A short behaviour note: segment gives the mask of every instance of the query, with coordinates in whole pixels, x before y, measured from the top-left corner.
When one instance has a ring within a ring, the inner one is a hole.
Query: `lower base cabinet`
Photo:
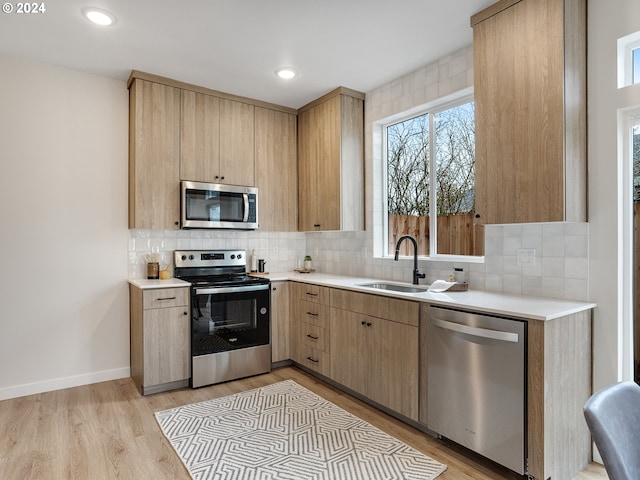
[[[291,340],[291,356],[292,360],[322,375],[330,377],[331,371],[331,350],[329,330],[329,308],[328,304],[329,288],[297,283],[293,283],[291,291],[292,305]]]
[[[332,289],[331,296],[330,326],[332,355],[331,360],[331,379],[381,405],[410,419],[417,421],[419,414],[418,375],[419,367],[418,342],[419,303],[390,298]]]
[[[271,337],[272,363],[286,361],[291,358],[290,351],[290,324],[289,320],[290,314],[289,285],[289,281],[275,281],[271,283]]]
[[[159,392],[188,385],[190,374],[190,332],[189,309],[189,288],[142,289],[130,284],[130,306],[131,376],[134,382],[143,395]]]
[[[419,303],[399,299],[301,283],[293,281],[290,285],[291,311],[291,357],[294,362],[322,375],[388,409],[412,420],[418,421],[419,387],[419,358],[418,347]]]

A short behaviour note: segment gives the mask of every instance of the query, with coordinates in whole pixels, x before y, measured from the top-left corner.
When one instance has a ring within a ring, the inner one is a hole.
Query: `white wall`
[[[0,218],[2,233],[0,239],[2,287],[0,293],[0,399],[121,377],[129,376],[129,326],[127,272],[128,231],[127,226],[128,94],[125,83],[69,70],[0,55],[0,157],[2,164],[0,179]]]
[[[636,0],[617,0],[613,2],[590,0],[588,4],[588,57],[589,159],[589,197],[591,298],[598,303],[594,318],[594,390],[623,379],[630,379],[629,362],[622,363],[622,345],[631,341],[628,334],[623,334],[623,299],[621,293],[629,279],[623,279],[624,262],[632,260],[622,258],[622,164],[619,148],[618,123],[618,110],[640,105],[640,85],[617,89],[617,38],[640,30],[640,3]]]

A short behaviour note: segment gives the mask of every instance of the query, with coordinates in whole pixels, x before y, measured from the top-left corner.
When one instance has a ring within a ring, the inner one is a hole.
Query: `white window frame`
[[[378,186],[381,193],[382,206],[381,210],[382,222],[382,257],[387,258],[393,258],[393,252],[387,251],[389,243],[388,209],[387,196],[388,191],[387,158],[387,127],[429,113],[429,127],[430,145],[434,145],[433,141],[434,131],[434,118],[437,113],[474,101],[473,87],[469,87],[453,94],[422,106],[405,111],[377,122],[382,132],[381,146],[382,154],[380,158],[381,164],[381,182]],[[431,215],[430,211],[429,219],[430,239],[429,256],[420,256],[420,258],[433,261],[480,263],[484,262],[484,256],[474,256],[443,254],[437,254],[437,215]],[[436,181],[429,181],[430,199],[436,199]],[[430,179],[435,173],[435,155],[430,154]]]
[[[623,37],[619,38],[617,43],[618,53],[618,88],[622,88],[633,85],[633,72],[634,68],[633,53],[634,50],[640,48],[640,31]],[[637,79],[636,83],[640,82],[640,79]]]
[[[640,107],[633,107],[619,111],[618,116],[618,124],[621,131],[619,150],[621,154],[619,163],[619,167],[622,171],[620,177],[622,181],[620,192],[621,211],[623,216],[622,227],[622,253],[619,259],[620,270],[621,300],[621,310],[622,314],[619,320],[617,341],[619,346],[620,356],[618,360],[618,368],[621,380],[634,380],[634,340],[633,329],[634,307],[634,289],[640,287],[634,285],[633,262],[634,241],[633,200],[633,128],[640,125]]]

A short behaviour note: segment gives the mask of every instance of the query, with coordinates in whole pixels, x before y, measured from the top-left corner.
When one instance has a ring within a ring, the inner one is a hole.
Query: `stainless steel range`
[[[246,276],[246,252],[242,250],[183,250],[174,252],[175,277],[191,283],[191,335],[192,369],[191,386],[194,388],[267,372],[271,370],[270,323],[270,284],[269,279]]]

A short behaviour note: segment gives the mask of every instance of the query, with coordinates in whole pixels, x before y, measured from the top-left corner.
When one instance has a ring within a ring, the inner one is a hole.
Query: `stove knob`
[[[238,254],[237,257],[237,259],[241,259],[242,258],[242,254]]]
[[[235,254],[232,254],[230,257],[231,259],[235,259],[236,258]]]
[[[194,260],[195,259],[194,255],[189,255],[189,260]]]
[[[182,255],[181,258],[184,262],[187,258],[187,257],[186,255]]]

